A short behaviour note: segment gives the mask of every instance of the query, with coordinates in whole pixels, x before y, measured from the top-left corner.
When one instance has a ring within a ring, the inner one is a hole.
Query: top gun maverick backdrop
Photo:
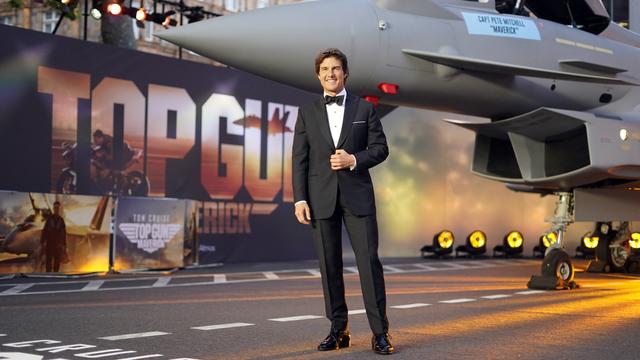
[[[310,99],[312,95],[237,71],[167,58],[8,27],[0,25],[0,37],[4,39],[0,52],[0,189],[35,192],[48,192],[93,195],[105,194],[195,199],[201,201],[198,215],[202,262],[263,259],[276,260],[308,258],[312,256],[307,230],[296,223],[292,213],[292,201],[290,152],[298,106]]]

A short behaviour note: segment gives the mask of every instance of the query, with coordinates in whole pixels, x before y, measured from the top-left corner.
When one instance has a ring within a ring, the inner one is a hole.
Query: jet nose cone
[[[350,76],[350,88],[369,79],[373,69],[380,41],[379,31],[377,27],[378,20],[373,0],[326,0],[285,5],[250,11],[243,13],[224,16],[172,29],[158,34],[160,38],[230,66],[271,79],[310,90],[320,89],[314,70],[314,57],[321,49],[335,47],[345,52],[349,60]]]

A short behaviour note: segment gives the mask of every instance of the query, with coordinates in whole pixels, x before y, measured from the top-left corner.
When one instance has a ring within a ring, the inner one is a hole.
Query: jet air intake
[[[597,117],[590,113],[542,108],[536,111],[502,121],[481,124],[449,120],[448,121],[476,132],[472,171],[478,175],[491,179],[511,184],[522,184],[548,190],[564,190],[595,183],[609,179],[622,179],[633,180],[640,179],[640,144],[638,140],[623,140],[619,135],[622,127],[633,133],[640,134],[640,127],[634,123],[615,119]]]

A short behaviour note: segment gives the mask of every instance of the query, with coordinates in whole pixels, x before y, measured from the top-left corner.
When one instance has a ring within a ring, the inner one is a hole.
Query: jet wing
[[[614,84],[625,85],[637,85],[637,83],[615,77],[615,73],[625,71],[621,69],[608,68],[604,71],[599,71],[603,74],[594,74],[544,69],[478,59],[461,56],[437,53],[419,50],[407,49],[402,49],[403,53],[417,58],[435,63],[462,69],[483,72],[520,76],[536,77],[563,80]],[[588,70],[592,71],[596,69],[602,70],[605,66],[593,64]],[[574,66],[578,65],[576,60],[571,60],[570,64]],[[579,63],[583,68],[585,67],[583,63]],[[565,61],[560,64],[567,64]]]

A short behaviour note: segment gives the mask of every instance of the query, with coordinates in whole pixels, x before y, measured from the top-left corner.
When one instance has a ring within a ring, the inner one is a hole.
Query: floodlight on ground
[[[471,257],[481,255],[486,252],[486,246],[487,240],[486,235],[483,231],[475,230],[467,236],[465,244],[460,246],[456,247],[456,257],[458,257],[460,253],[465,253]]]
[[[421,248],[421,252],[423,257],[427,257],[431,254],[436,257],[442,257],[451,254],[453,251],[453,245],[455,240],[454,236],[452,232],[448,230],[443,230],[434,235],[432,242],[432,245],[426,245]]]
[[[502,245],[498,245],[494,248],[493,253],[494,258],[500,254],[502,254],[504,257],[521,256],[523,250],[524,238],[521,232],[517,231],[511,231],[504,236]]]
[[[636,251],[640,250],[640,232],[634,232],[630,235],[629,244],[629,245],[632,250],[632,251]]]

